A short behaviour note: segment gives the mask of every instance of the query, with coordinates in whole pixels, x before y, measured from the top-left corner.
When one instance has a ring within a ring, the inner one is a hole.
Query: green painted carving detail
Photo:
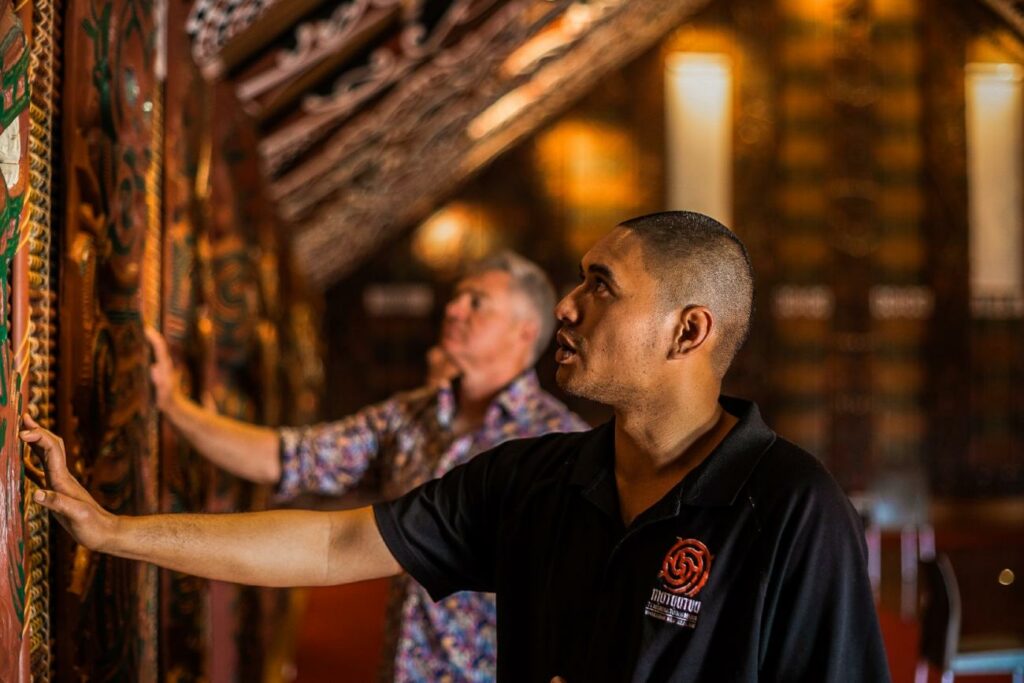
[[[0,184],[0,199],[6,198],[0,217],[0,224],[3,228],[3,234],[0,240],[0,296],[5,305],[11,305],[10,281],[10,273],[14,257],[19,247],[20,237],[20,217],[23,204],[23,196],[8,198],[6,188]],[[23,538],[18,538],[16,556],[8,559],[8,583],[12,605],[20,623],[24,624],[26,599],[25,550]],[[11,345],[11,331],[8,324],[9,316],[5,314],[0,319],[0,408],[7,408],[10,402],[10,389],[9,374],[14,365],[13,352]],[[17,452],[16,444],[8,444],[8,411],[4,410],[4,414],[0,421],[0,448],[10,447]],[[7,509],[3,511],[5,524],[9,524],[11,519],[23,520],[24,506],[23,496],[18,496],[19,502],[17,509]],[[23,493],[23,468],[16,452],[3,455],[17,459],[19,486]],[[15,390],[20,389],[20,375],[15,375]],[[16,413],[20,412],[21,404],[19,391],[17,397]]]
[[[11,266],[20,241],[19,224],[23,200],[22,196],[8,198],[0,215],[0,226],[4,226],[4,233],[0,255],[0,294],[5,302],[11,301],[9,287]],[[0,343],[3,349],[3,359],[0,363],[0,407],[6,407],[9,402],[9,394],[8,369],[13,366],[12,352],[8,344],[11,337],[6,314],[0,322]]]
[[[135,110],[125,110],[137,103],[141,95],[135,68],[123,65],[122,53],[134,35],[142,46],[143,65],[147,71],[153,61],[155,32],[146,37],[142,17],[152,13],[152,0],[126,0],[120,7],[118,21],[121,31],[112,55],[110,34],[114,9],[112,3],[90,4],[91,16],[82,20],[82,28],[92,43],[93,59],[92,82],[97,92],[100,126],[108,144],[102,145],[99,179],[103,215],[107,218],[107,232],[114,257],[129,257],[142,233],[141,226],[137,226],[133,210],[146,192],[146,171],[152,154],[143,146],[132,145],[127,140],[145,124]],[[137,287],[125,287],[113,282],[120,293],[132,294]]]
[[[13,259],[19,245],[19,221],[22,204],[22,196],[5,201],[4,209],[0,214],[0,225],[5,226],[0,257],[0,295],[5,303],[10,301],[9,274]],[[16,556],[8,559],[8,583],[12,605],[20,623],[24,625],[25,611],[25,572],[24,563],[25,551],[23,539],[18,538]],[[7,323],[9,317],[5,314],[0,320],[0,406],[6,408],[10,403],[8,373],[13,366],[13,353],[10,343],[10,330]],[[23,520],[23,496],[19,496],[18,508],[3,510],[5,525],[12,519]],[[6,414],[0,420],[0,447],[7,447],[8,418]],[[23,489],[23,472],[19,457],[18,466],[19,488]],[[15,386],[20,388],[20,376],[16,376]],[[16,457],[15,453],[7,453],[6,457]],[[19,399],[17,408],[21,408]],[[6,188],[1,191],[6,195]]]
[[[79,25],[86,39],[84,60],[91,61],[92,110],[88,120],[95,120],[92,156],[97,187],[95,214],[104,217],[96,238],[102,255],[97,264],[99,317],[106,324],[104,333],[94,342],[93,359],[102,366],[93,389],[104,408],[97,421],[102,427],[89,436],[87,457],[93,469],[90,485],[99,500],[112,510],[130,513],[143,503],[139,485],[139,463],[145,452],[147,422],[134,403],[145,377],[144,368],[137,362],[142,330],[138,296],[141,247],[145,238],[146,178],[151,161],[152,119],[143,106],[153,97],[152,68],[156,35],[151,26],[153,0],[87,0],[86,14]],[[154,597],[139,580],[134,564],[108,558],[96,558],[92,588],[83,596],[77,628],[81,643],[78,656],[97,680],[135,680],[156,664],[139,635],[148,618],[155,618]]]
[[[29,104],[30,91],[28,73],[30,54],[20,22],[8,32],[0,42],[0,60],[5,60],[8,53],[13,49],[20,49],[20,54],[16,62],[0,75],[0,128],[7,128],[25,109]]]
[[[26,612],[26,594],[25,542],[21,532],[24,515],[24,473],[17,442],[8,443],[10,415],[19,415],[23,407],[21,393],[22,379],[19,373],[11,374],[15,366],[9,322],[11,318],[9,307],[13,305],[11,269],[20,244],[21,217],[24,203],[24,196],[9,197],[7,188],[0,179],[0,301],[0,368],[0,449],[12,449],[0,454],[0,463],[13,464],[16,471],[16,502],[7,497],[8,507],[4,510],[2,523],[17,534],[12,556],[7,558],[7,580],[11,604],[20,626],[24,627]],[[30,92],[28,72],[30,53],[20,21],[15,15],[15,22],[0,43],[0,129],[6,130],[25,112],[29,104]],[[13,411],[9,409],[12,384],[16,399]],[[8,59],[15,56],[14,62],[9,63]],[[22,149],[22,154],[27,154],[27,149]]]

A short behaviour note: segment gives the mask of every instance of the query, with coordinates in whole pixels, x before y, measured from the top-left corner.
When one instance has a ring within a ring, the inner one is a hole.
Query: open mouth
[[[556,362],[561,364],[568,363],[575,359],[578,354],[576,346],[566,333],[559,331],[556,337],[556,341],[558,346],[555,355]]]

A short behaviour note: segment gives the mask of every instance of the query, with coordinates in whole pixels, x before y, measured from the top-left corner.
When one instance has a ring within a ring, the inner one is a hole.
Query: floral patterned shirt
[[[551,432],[584,430],[590,427],[555,398],[542,390],[532,369],[519,376],[498,394],[487,410],[481,428],[457,437],[451,430],[456,411],[455,395],[450,388],[426,388],[400,394],[336,422],[280,430],[282,475],[276,492],[284,498],[304,493],[363,496],[379,499],[393,499],[507,440],[537,436]],[[397,599],[393,600],[388,620],[393,657],[393,680],[400,683],[473,682],[494,681],[496,668],[496,623],[494,595],[462,592],[434,604],[424,589],[406,576],[396,582]]]

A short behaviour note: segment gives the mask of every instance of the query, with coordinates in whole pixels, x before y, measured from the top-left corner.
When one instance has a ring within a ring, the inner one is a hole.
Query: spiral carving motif
[[[697,539],[678,539],[665,556],[659,576],[668,591],[691,598],[695,597],[707,582],[713,557],[707,547]]]

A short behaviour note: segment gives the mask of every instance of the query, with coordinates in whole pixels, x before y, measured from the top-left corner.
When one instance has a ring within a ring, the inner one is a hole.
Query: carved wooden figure
[[[66,57],[81,77],[66,80],[65,153],[67,201],[61,306],[60,426],[68,447],[70,464],[100,503],[119,514],[155,511],[155,469],[146,426],[150,405],[147,377],[148,350],[143,336],[140,281],[145,242],[159,197],[148,192],[154,143],[160,140],[153,113],[159,102],[155,78],[153,6],[142,0],[83,0],[69,6]],[[69,678],[87,674],[90,680],[155,680],[156,649],[151,636],[156,606],[155,590],[132,563],[69,548],[63,539],[58,556],[59,613],[65,632],[57,672]]]

